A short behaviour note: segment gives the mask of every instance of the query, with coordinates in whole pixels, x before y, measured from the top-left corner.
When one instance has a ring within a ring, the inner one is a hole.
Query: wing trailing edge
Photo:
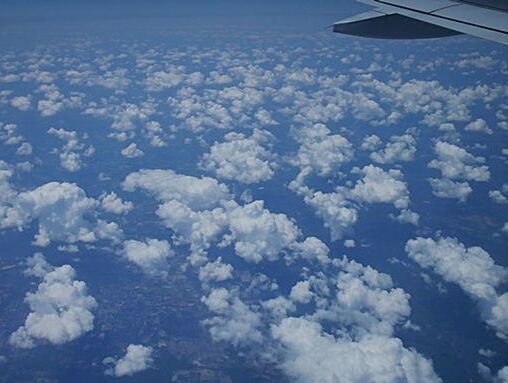
[[[453,1],[449,0],[357,0],[375,7],[373,11],[363,13],[335,23],[332,28],[334,32],[366,37],[394,39],[412,39],[444,37],[459,34],[466,34],[503,44],[508,46],[508,5],[504,8],[494,7],[490,4],[498,0]]]

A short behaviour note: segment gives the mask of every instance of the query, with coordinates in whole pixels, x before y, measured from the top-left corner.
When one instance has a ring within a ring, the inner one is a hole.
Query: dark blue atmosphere
[[[364,39],[333,34],[327,25],[368,8],[354,1],[10,1],[0,3],[0,382],[384,382],[508,382],[508,48],[467,36],[433,40],[397,41]]]

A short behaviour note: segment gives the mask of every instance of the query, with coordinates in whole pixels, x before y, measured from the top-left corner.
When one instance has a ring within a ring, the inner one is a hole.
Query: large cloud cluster
[[[48,264],[42,255],[37,255],[29,261],[30,268],[27,273],[43,279],[34,293],[27,293],[25,300],[29,305],[31,310],[26,319],[24,324],[11,334],[9,341],[12,345],[22,348],[30,348],[35,347],[37,341],[47,341],[53,344],[63,344],[71,341],[94,329],[94,316],[93,312],[97,306],[95,299],[87,293],[86,283],[76,280],[76,272],[69,264],[58,267],[53,267]]]
[[[438,141],[435,145],[434,149],[438,158],[433,160],[428,164],[429,168],[439,169],[442,174],[442,179],[432,178],[430,181],[434,193],[437,197],[444,198],[454,198],[465,201],[472,190],[467,181],[471,181],[484,182],[490,180],[490,171],[486,165],[482,165],[486,160],[481,157],[475,157],[464,149],[456,145],[442,141]]]
[[[299,174],[297,178],[290,183],[289,187],[304,197],[304,201],[313,208],[318,216],[323,219],[325,227],[329,228],[332,240],[340,239],[349,232],[358,219],[358,204],[388,203],[393,204],[395,208],[401,209],[401,213],[397,219],[401,222],[418,223],[418,214],[408,210],[410,202],[410,195],[401,170],[391,169],[387,171],[373,165],[369,165],[360,169],[355,167],[352,172],[361,176],[351,188],[337,186],[336,191],[327,193],[319,191],[314,191],[305,185],[305,178],[309,173],[304,171]]]
[[[13,174],[11,169],[4,163],[0,161],[0,191],[2,191],[0,199],[0,228],[17,228],[21,230],[34,220],[38,222],[38,232],[35,236],[34,243],[39,246],[47,246],[52,241],[58,241],[70,243],[81,242],[94,242],[100,239],[106,239],[114,242],[120,240],[123,234],[117,223],[100,220],[97,216],[98,201],[87,196],[83,189],[75,184],[67,183],[50,182],[32,190],[21,192],[16,191],[9,183],[9,179]]]
[[[499,337],[508,339],[508,293],[498,293],[499,287],[508,280],[508,269],[496,264],[489,254],[480,247],[473,247],[467,248],[455,238],[441,238],[437,240],[419,237],[406,242],[406,251],[410,257],[422,267],[431,269],[442,277],[445,281],[459,285],[463,291],[478,303],[483,318],[496,332]]]
[[[255,201],[242,206],[232,200],[228,188],[214,179],[207,177],[199,178],[177,174],[169,170],[142,170],[128,175],[123,184],[124,189],[131,191],[139,188],[148,192],[156,197],[160,203],[156,213],[163,221],[165,225],[174,232],[176,241],[189,244],[193,255],[190,260],[197,264],[207,261],[203,256],[210,245],[220,241],[222,246],[233,245],[236,254],[248,262],[258,263],[265,259],[270,260],[278,259],[283,252],[297,249],[300,232],[296,224],[285,215],[272,213],[264,207],[263,201]]]

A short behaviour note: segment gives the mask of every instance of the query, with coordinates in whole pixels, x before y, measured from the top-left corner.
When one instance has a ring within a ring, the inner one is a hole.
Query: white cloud
[[[310,289],[310,281],[300,281],[295,284],[292,288],[290,292],[290,299],[296,302],[306,304],[304,303],[309,303],[314,295]]]
[[[71,172],[75,172],[80,170],[82,166],[82,156],[90,156],[94,154],[95,150],[91,145],[86,148],[84,144],[80,143],[77,132],[75,131],[69,131],[59,128],[61,129],[50,128],[47,133],[64,141],[65,143],[60,151],[55,150],[59,155],[61,167]]]
[[[61,241],[69,243],[80,242],[93,242],[99,239],[107,239],[115,241],[121,238],[122,232],[115,223],[108,223],[96,218],[97,201],[92,198],[87,197],[85,192],[75,184],[51,182],[43,185],[33,190],[17,194],[6,181],[9,175],[7,169],[3,174],[4,183],[2,188],[2,179],[0,171],[0,189],[4,188],[4,201],[0,200],[0,227],[16,227],[21,230],[30,222],[37,220],[39,231],[35,236],[34,243],[38,246],[46,246],[52,241]]]
[[[301,145],[295,157],[290,160],[292,164],[303,169],[308,168],[321,176],[327,176],[339,170],[342,164],[351,161],[354,155],[353,145],[347,139],[338,134],[332,135],[330,130],[323,124],[317,124],[301,129],[295,133],[297,140]]]
[[[140,170],[140,171],[129,174],[123,182],[123,188],[128,191],[133,191],[139,188],[143,189],[151,194],[158,200],[162,202],[168,202],[174,200],[189,206],[193,210],[205,210],[219,206],[220,201],[230,199],[229,190],[224,184],[220,184],[216,179],[205,177],[198,178],[190,176],[180,175],[170,170]]]
[[[232,272],[234,268],[229,264],[224,264],[220,256],[216,261],[207,263],[199,269],[199,277],[200,281],[204,282],[215,281],[224,281],[232,278],[233,276]]]
[[[293,221],[283,214],[274,214],[264,208],[263,201],[255,201],[247,205],[237,207],[229,212],[229,228],[231,232],[231,240],[235,241],[234,247],[236,254],[247,261],[257,263],[264,259],[273,260],[277,259],[282,251],[292,245],[296,240],[299,235],[299,230]]]
[[[508,293],[498,294],[497,288],[508,280],[508,269],[496,265],[494,261],[486,251],[479,247],[466,248],[463,244],[452,238],[441,238],[436,241],[430,238],[418,238],[407,241],[406,251],[410,257],[422,267],[432,269],[446,281],[457,284],[473,299],[478,302],[484,320],[496,330],[498,336],[502,338],[508,338]]]
[[[15,97],[10,100],[10,104],[21,111],[27,111],[30,109],[31,105],[31,97],[29,96],[19,96]]]
[[[115,377],[131,376],[135,374],[150,368],[153,363],[153,348],[141,345],[130,344],[127,348],[126,353],[123,357],[117,359],[110,357],[104,359],[103,363],[107,365],[112,363],[112,367],[105,371],[106,375],[111,375]]]
[[[403,181],[403,175],[399,170],[391,169],[387,172],[382,169],[369,164],[357,172],[363,176],[349,192],[350,197],[358,202],[377,203],[393,203],[396,208],[407,208],[409,204],[409,192],[406,185]]]
[[[454,180],[463,180],[483,182],[489,180],[490,174],[488,167],[485,165],[481,165],[485,160],[481,157],[475,157],[464,149],[458,146],[442,141],[438,141],[434,148],[438,158],[431,161],[428,165],[430,168],[439,169],[444,177]]]
[[[508,203],[508,199],[501,191],[497,190],[492,190],[494,191],[489,191],[489,196],[495,203],[500,204],[504,204]]]
[[[409,382],[434,383],[441,382],[433,370],[432,363],[413,350],[404,348],[400,339],[376,335],[365,337],[357,341],[339,337],[324,332],[320,325],[303,318],[287,318],[282,320],[280,324],[272,326],[272,333],[274,338],[281,342],[284,352],[282,367],[292,381],[304,383],[312,382],[331,383],[337,382],[352,383],[370,382],[374,383],[395,382]]]
[[[361,146],[362,150],[371,151],[373,151],[379,148],[382,144],[382,142],[380,138],[376,135],[372,135],[368,136],[365,136],[364,138]]]
[[[468,182],[456,182],[446,178],[437,179],[433,178],[429,180],[431,185],[433,194],[440,198],[452,198],[457,199],[463,202],[466,201],[472,190]]]
[[[124,241],[122,253],[125,258],[140,267],[145,272],[152,275],[166,276],[167,274],[168,265],[167,260],[175,254],[171,249],[169,242],[165,240],[150,239],[149,238],[144,241],[128,240]]]
[[[136,158],[144,156],[144,152],[138,148],[136,143],[132,143],[128,145],[128,146],[121,150],[121,154],[125,157],[130,158]]]
[[[56,268],[49,266],[41,256],[31,261],[29,274],[43,278],[35,293],[27,293],[25,300],[30,306],[31,311],[26,318],[24,325],[18,328],[9,338],[9,342],[16,347],[27,348],[35,347],[37,341],[47,341],[53,344],[63,344],[71,341],[94,329],[94,317],[93,312],[97,305],[95,299],[87,293],[87,288],[84,282],[76,280],[76,273],[70,265],[65,265]]]
[[[350,231],[351,227],[358,221],[358,213],[357,209],[353,207],[351,203],[345,199],[342,193],[329,193],[315,192],[314,194],[305,197],[305,202],[315,209],[316,213],[324,222],[324,226],[330,229],[331,237],[333,241],[341,239],[344,234]]]
[[[27,142],[23,142],[18,148],[16,152],[17,155],[28,155],[32,154],[33,148],[31,144]]]
[[[479,118],[469,123],[465,126],[465,130],[467,131],[478,132],[488,134],[493,134],[493,131],[489,127],[484,119]]]
[[[403,162],[412,161],[416,152],[416,140],[411,134],[405,134],[401,136],[392,136],[384,148],[376,152],[371,153],[370,158],[377,163],[386,164],[390,164],[396,162]]]
[[[205,170],[215,173],[220,178],[237,181],[242,183],[249,184],[265,181],[271,179],[275,169],[274,156],[266,147],[275,138],[268,132],[255,129],[253,133],[250,137],[246,138],[244,134],[232,132],[224,136],[225,142],[212,145],[210,152],[204,155],[201,165]]]
[[[229,342],[234,346],[249,345],[253,343],[260,343],[262,340],[262,335],[259,329],[261,325],[261,317],[258,313],[254,311],[239,298],[228,293],[225,289],[219,290],[212,290],[209,296],[202,299],[207,306],[215,311],[217,315],[202,322],[208,327],[213,340]]]
[[[302,259],[310,261],[315,260],[323,264],[326,264],[330,262],[330,259],[328,255],[330,251],[327,245],[319,239],[315,237],[307,237],[303,242],[294,244],[292,248],[296,255]]]
[[[133,209],[133,203],[128,201],[124,201],[114,192],[108,193],[110,194],[103,193],[99,198],[101,204],[101,208],[106,211],[110,213],[117,214],[125,214]]]

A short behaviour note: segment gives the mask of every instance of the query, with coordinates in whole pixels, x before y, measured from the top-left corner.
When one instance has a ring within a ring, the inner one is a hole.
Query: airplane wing
[[[397,39],[409,39],[442,37],[458,34],[467,34],[506,45],[508,45],[508,0],[470,0],[466,1],[450,0],[357,0],[375,7],[372,11],[360,14],[333,24],[333,32],[367,37]]]

